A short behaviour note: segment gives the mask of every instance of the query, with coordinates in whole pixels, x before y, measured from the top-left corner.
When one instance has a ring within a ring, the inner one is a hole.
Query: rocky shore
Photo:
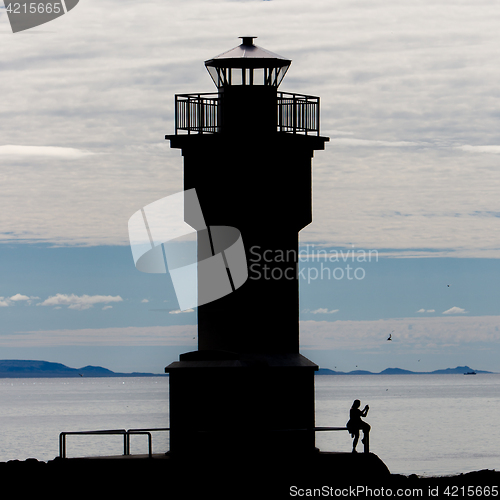
[[[454,498],[495,497],[500,495],[500,471],[483,470],[442,477],[420,477],[414,474],[407,476],[368,470],[362,467],[352,470],[298,461],[258,459],[248,460],[235,459],[222,462],[205,459],[162,460],[148,459],[57,459],[47,462],[42,462],[35,459],[17,460],[0,463],[0,476],[21,485],[24,496],[59,489],[67,496],[91,494],[98,497],[122,495],[127,499],[134,495],[165,495],[169,498],[201,499],[217,493],[218,498],[313,498],[364,498],[385,497],[408,498]]]

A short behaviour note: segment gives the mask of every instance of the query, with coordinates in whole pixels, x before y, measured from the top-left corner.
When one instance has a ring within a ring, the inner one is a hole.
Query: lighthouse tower
[[[314,373],[319,367],[299,353],[298,232],[312,222],[312,158],[315,150],[322,150],[328,138],[319,136],[319,97],[288,93],[277,90],[292,61],[253,44],[255,37],[243,37],[240,45],[204,63],[217,88],[217,93],[179,94],[175,96],[175,134],[166,136],[172,148],[180,148],[184,159],[184,190],[195,188],[207,226],[231,226],[240,230],[248,265],[248,280],[224,298],[198,306],[198,350],[184,354],[164,370],[169,373],[170,395],[170,452],[174,454],[265,451],[314,452],[315,446]]]

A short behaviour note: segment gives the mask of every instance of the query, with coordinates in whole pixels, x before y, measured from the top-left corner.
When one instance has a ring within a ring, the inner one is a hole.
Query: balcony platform
[[[313,150],[325,150],[325,145],[330,139],[327,137],[315,135],[295,134],[288,132],[282,132],[278,131],[272,135],[266,136],[262,136],[257,129],[254,134],[245,133],[245,140],[243,144],[253,144],[258,138],[259,143],[263,144],[268,140],[269,146],[286,148],[303,145],[309,147]],[[184,133],[173,134],[165,135],[165,139],[170,141],[170,147],[181,149],[195,145],[199,148],[206,148],[207,152],[212,152],[214,147],[220,147],[227,142],[229,144],[234,140],[223,133],[194,133],[190,134]]]

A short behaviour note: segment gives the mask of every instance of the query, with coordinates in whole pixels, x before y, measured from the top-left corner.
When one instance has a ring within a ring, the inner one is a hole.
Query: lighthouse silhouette
[[[243,37],[240,45],[206,61],[205,65],[217,88],[217,93],[181,94],[175,95],[175,134],[165,136],[172,148],[181,149],[184,163],[184,190],[195,188],[207,226],[233,226],[241,232],[248,265],[248,278],[243,285],[224,297],[198,307],[198,350],[183,354],[165,369],[169,376],[170,431],[170,454],[175,455],[206,453],[271,453],[276,450],[302,454],[315,452],[315,412],[314,373],[319,367],[299,353],[299,317],[298,232],[312,222],[312,159],[315,150],[322,150],[329,139],[319,135],[319,97],[282,92],[277,90],[292,61],[253,44],[256,37]]]

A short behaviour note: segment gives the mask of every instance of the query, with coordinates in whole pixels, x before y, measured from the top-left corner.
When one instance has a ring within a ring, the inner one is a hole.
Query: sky
[[[310,1],[282,0],[260,1],[81,0],[75,8],[52,22],[13,34],[4,9],[0,7],[0,186],[0,359],[43,359],[78,367],[97,364],[121,372],[143,371],[159,373],[181,353],[196,349],[196,310],[181,313],[168,275],[143,274],[135,269],[129,245],[127,223],[132,214],[153,201],[183,190],[182,157],[163,137],[174,132],[174,94],[216,91],[202,62],[239,44],[238,36],[257,35],[256,44],[293,60],[279,90],[321,96],[321,135],[331,138],[324,151],[316,151],[313,162],[313,223],[300,232],[300,352],[323,367],[345,371],[361,369],[377,372],[391,366],[424,372],[459,365],[500,372],[500,244],[498,234],[500,215],[500,94],[499,33],[500,7],[495,1]],[[263,304],[254,312],[262,316],[263,329],[269,316],[282,314],[270,304]]]

